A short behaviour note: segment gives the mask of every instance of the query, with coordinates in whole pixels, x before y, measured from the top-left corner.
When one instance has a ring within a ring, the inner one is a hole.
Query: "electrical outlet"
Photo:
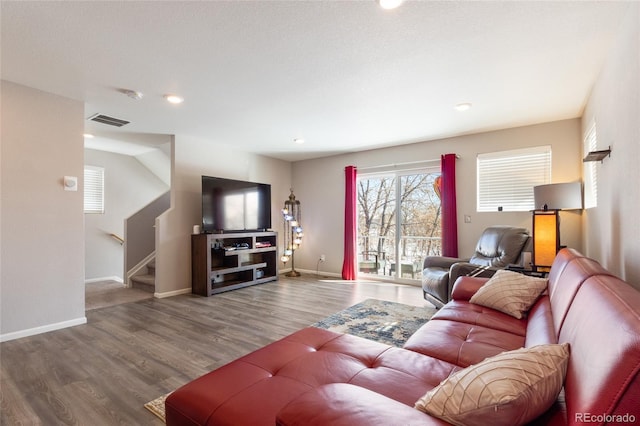
[[[325,262],[326,260],[326,256],[323,254],[321,254],[319,259],[321,262]]]

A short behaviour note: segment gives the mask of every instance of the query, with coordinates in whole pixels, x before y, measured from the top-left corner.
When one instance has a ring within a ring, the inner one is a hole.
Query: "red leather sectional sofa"
[[[403,348],[390,347],[373,341],[314,328],[306,328],[215,370],[179,388],[166,401],[166,418],[168,426],[189,425],[443,425],[448,423],[412,408],[418,399],[452,373],[504,351],[548,343],[569,343],[571,351],[563,392],[554,406],[536,420],[537,425],[618,424],[609,420],[625,418],[640,422],[640,292],[609,273],[596,262],[570,249],[563,249],[558,254],[551,269],[547,292],[538,299],[524,319],[519,320],[497,311],[469,303],[470,297],[487,279],[462,277],[456,282],[451,301],[409,339]]]

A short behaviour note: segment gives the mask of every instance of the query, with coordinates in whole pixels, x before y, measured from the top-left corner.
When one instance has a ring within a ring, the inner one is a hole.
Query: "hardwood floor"
[[[145,403],[211,370],[336,312],[368,298],[382,299],[420,306],[432,306],[423,299],[420,287],[377,282],[345,282],[337,280],[318,280],[312,274],[297,278],[282,277],[279,281],[220,294],[208,298],[191,295],[184,295],[163,299],[149,299],[87,311],[88,324],[7,342],[1,343],[0,425],[162,425],[161,421],[143,407]]]
[[[153,293],[134,288],[127,288],[123,283],[111,280],[85,284],[85,311],[141,300],[153,298]]]

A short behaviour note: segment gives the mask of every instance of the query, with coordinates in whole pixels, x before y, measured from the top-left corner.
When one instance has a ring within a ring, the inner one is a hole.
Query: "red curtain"
[[[446,154],[441,156],[442,186],[442,197],[441,201],[442,205],[442,256],[458,257],[457,217],[456,197],[455,168],[456,154]]]
[[[345,280],[356,280],[356,247],[357,243],[356,238],[356,182],[357,172],[355,166],[347,166],[345,169],[345,201],[344,244],[344,256],[342,272],[342,278]]]

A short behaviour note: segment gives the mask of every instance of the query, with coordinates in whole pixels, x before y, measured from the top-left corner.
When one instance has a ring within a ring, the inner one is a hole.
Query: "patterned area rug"
[[[375,299],[368,299],[330,316],[311,326],[354,335],[394,346],[401,347],[411,335],[437,312],[435,308],[419,307]],[[144,407],[161,419],[165,422],[165,408],[164,404],[167,394],[145,404]]]
[[[144,407],[159,418],[165,423],[165,401],[167,397],[172,393],[170,392],[145,404],[144,403]]]
[[[328,317],[312,325],[314,326],[342,333],[354,335],[401,348],[406,341],[418,328],[424,324],[437,312],[435,308],[419,307],[375,299],[366,299],[366,300]]]

